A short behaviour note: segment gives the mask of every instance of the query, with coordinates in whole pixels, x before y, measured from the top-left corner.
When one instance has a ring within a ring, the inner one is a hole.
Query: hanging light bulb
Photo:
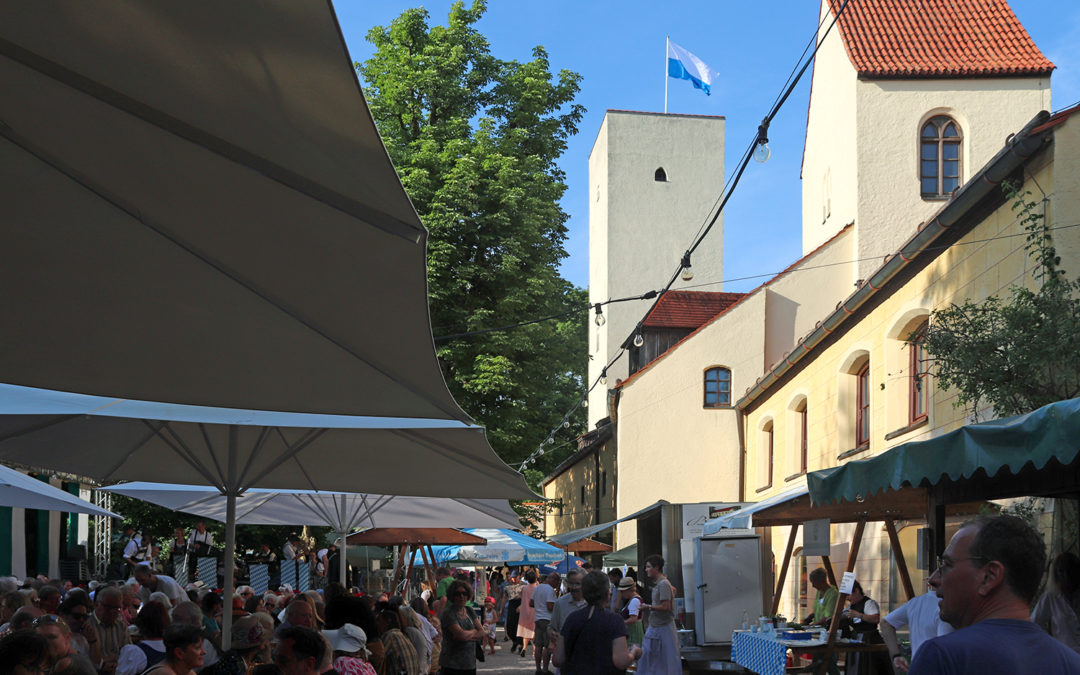
[[[607,381],[606,368],[602,371],[600,378],[600,384],[605,385],[606,385]]]
[[[633,345],[638,348],[642,347],[644,343],[643,337],[640,331],[635,334],[633,341]]]
[[[690,252],[688,251],[684,253],[681,263],[682,269],[681,278],[685,281],[691,281],[693,278],[693,273],[690,258]]]
[[[589,405],[587,396],[582,399],[581,406],[583,408],[588,408]]]
[[[547,440],[547,442],[549,445],[553,445],[555,441],[554,442],[554,438],[549,436]]]
[[[603,326],[605,324],[606,320],[602,312],[602,307],[601,303],[597,303],[594,305],[595,311],[595,323],[597,327]]]
[[[570,427],[570,423],[568,420],[564,420],[563,424],[563,428],[569,429],[568,428]]]
[[[542,456],[544,453],[545,452],[543,448],[541,447],[542,448],[538,449],[537,454],[538,455]]]
[[[756,141],[756,145],[753,152],[753,158],[760,163],[764,163],[771,157],[771,150],[768,144],[768,131],[769,123],[767,119],[759,125],[758,134]]]

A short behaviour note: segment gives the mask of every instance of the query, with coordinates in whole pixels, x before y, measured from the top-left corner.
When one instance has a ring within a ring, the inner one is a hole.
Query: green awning
[[[904,486],[919,487],[933,486],[943,479],[955,481],[972,478],[980,470],[991,478],[1003,470],[1014,476],[1027,466],[1040,471],[1053,459],[1062,465],[1072,464],[1080,450],[1080,398],[1049,404],[1027,414],[969,425],[928,440],[905,443],[877,456],[808,474],[809,494],[814,505],[859,500],[887,489],[895,490]]]
[[[608,554],[602,557],[603,567],[613,567],[625,565],[633,566],[638,564],[638,544],[636,543]]]

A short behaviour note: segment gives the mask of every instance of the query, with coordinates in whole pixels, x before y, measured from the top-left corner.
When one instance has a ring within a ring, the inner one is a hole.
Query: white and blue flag
[[[689,80],[695,88],[703,90],[706,95],[710,95],[712,83],[719,78],[719,73],[713,70],[699,58],[685,49],[668,40],[668,75],[672,78]]]

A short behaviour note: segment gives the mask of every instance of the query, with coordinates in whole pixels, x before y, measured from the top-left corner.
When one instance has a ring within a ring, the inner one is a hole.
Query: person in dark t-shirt
[[[608,609],[610,601],[610,583],[607,575],[600,571],[590,571],[582,581],[582,594],[588,606],[570,614],[563,624],[553,661],[563,675],[599,675],[620,674],[641,655],[641,648],[636,645],[628,649],[626,638],[627,632],[623,618]]]

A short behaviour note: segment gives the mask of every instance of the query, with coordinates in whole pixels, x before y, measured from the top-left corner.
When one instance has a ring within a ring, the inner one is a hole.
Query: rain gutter
[[[1050,128],[1032,135],[1032,129],[1046,122],[1051,116],[1047,111],[1040,111],[1020,132],[1006,142],[1006,146],[999,152],[948,201],[926,225],[922,227],[864,283],[806,336],[779,362],[758,379],[736,403],[738,410],[743,411],[805,358],[849,317],[913,261],[943,233],[963,218],[968,212],[989,195],[1011,174],[1053,138]]]

